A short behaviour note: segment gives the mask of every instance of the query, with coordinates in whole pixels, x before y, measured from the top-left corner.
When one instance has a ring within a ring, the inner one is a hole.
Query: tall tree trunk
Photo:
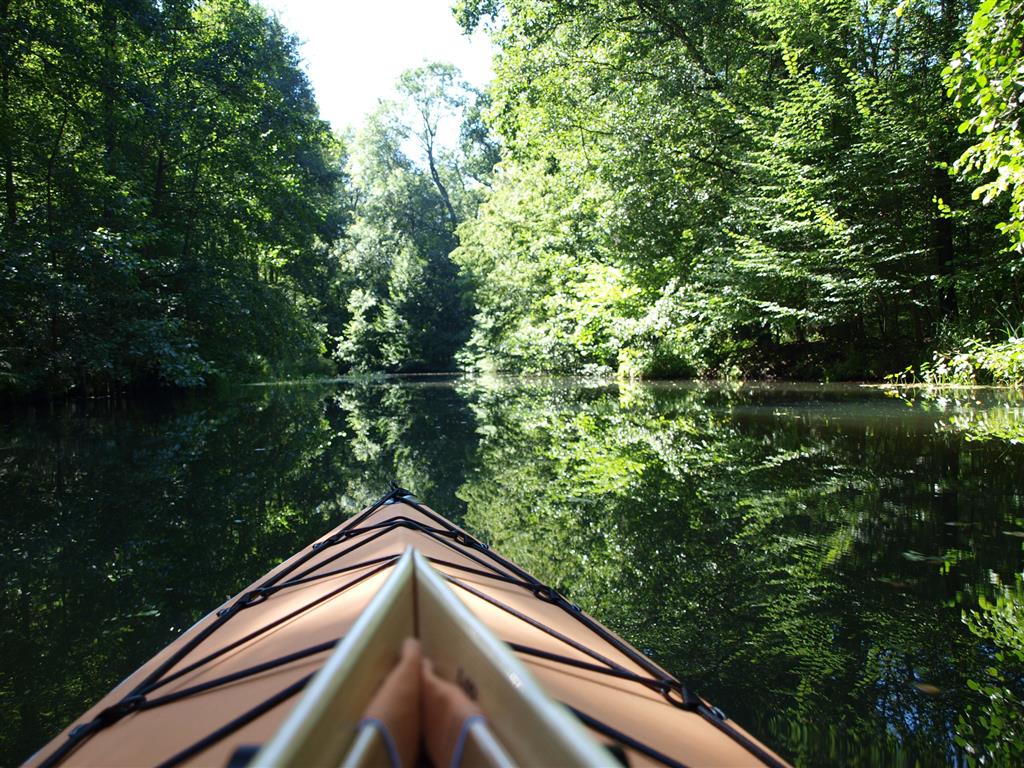
[[[11,70],[13,66],[10,58],[14,47],[4,44],[0,57],[0,109],[0,142],[3,146],[4,180],[4,189],[6,208],[6,232],[11,233],[18,217],[14,170],[14,156],[13,137],[14,131],[12,127],[10,110]],[[10,0],[0,0],[0,22],[7,29],[10,12]]]
[[[452,231],[458,226],[458,220],[450,199],[448,192],[440,177],[435,161],[433,150],[433,137],[428,135],[429,137],[426,143],[426,151],[431,177],[441,197],[447,211]]]
[[[47,159],[46,180],[45,186],[46,192],[46,218],[48,231],[51,237],[53,236],[52,227],[53,223],[53,175],[54,165],[62,143],[70,113],[71,107],[70,103],[65,106],[52,147]]]
[[[114,178],[117,170],[115,157],[116,141],[116,129],[114,111],[116,102],[117,42],[117,16],[113,4],[108,2],[104,4],[100,30],[105,54],[102,67],[102,81],[100,85],[102,99],[101,103],[103,140],[103,171],[107,180]],[[102,218],[105,226],[109,228],[113,222],[113,195],[106,189],[103,194]]]
[[[933,230],[935,269],[940,281],[938,303],[943,319],[955,319],[958,315],[958,305],[955,282],[955,250],[953,220],[941,211],[934,213]],[[952,183],[946,168],[936,166],[933,173],[935,195],[948,204],[950,200],[952,189]]]

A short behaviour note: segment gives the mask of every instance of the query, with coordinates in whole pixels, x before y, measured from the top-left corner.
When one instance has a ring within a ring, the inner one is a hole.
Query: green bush
[[[1010,334],[1005,341],[991,342],[975,338],[966,338],[950,351],[936,350],[931,361],[925,362],[916,368],[910,366],[903,371],[886,377],[887,381],[900,384],[913,383],[966,385],[983,385],[987,384],[1017,387],[1024,387],[1024,336]]]

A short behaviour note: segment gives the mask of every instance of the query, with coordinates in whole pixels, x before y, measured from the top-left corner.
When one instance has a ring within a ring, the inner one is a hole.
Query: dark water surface
[[[202,614],[382,492],[392,478],[584,606],[796,764],[944,764],[987,755],[1004,764],[1024,759],[1024,599],[1024,402],[1001,391],[903,392],[901,397],[868,388],[795,385],[597,385],[558,380],[426,380],[245,388],[239,392],[150,403],[98,401],[0,414],[3,603],[0,622],[0,764],[18,763]]]

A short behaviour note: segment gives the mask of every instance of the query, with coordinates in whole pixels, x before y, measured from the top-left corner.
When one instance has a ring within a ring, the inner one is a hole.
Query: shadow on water
[[[0,499],[4,500],[1,712],[5,720],[0,757],[7,764],[24,758],[195,619],[385,489],[392,477],[567,594],[796,763],[944,764],[986,754],[1005,763],[1021,759],[1024,600],[1020,580],[1024,523],[1024,409],[1010,394],[996,392],[886,393],[854,387],[711,385],[598,385],[560,380],[430,379],[256,388],[153,406],[96,404],[5,416],[0,423]]]

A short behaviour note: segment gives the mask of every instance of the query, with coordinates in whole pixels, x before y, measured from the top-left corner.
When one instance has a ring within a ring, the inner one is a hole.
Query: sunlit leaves
[[[276,20],[247,0],[99,3],[60,0],[40,11],[33,3],[4,3],[0,153],[4,161],[2,249],[8,268],[0,272],[0,348],[6,349],[16,392],[106,390],[141,384],[198,386],[220,376],[320,370],[331,268],[325,249],[346,221],[343,200],[337,195],[339,156],[345,153],[322,120],[299,62],[295,42]]]
[[[940,70],[966,22],[952,6],[870,0],[772,0],[766,3],[562,2],[511,1],[502,5],[462,2],[459,13],[469,27],[491,13],[498,54],[490,120],[507,147],[493,194],[476,221],[466,224],[457,258],[478,287],[479,314],[464,358],[486,368],[588,370],[612,367],[627,376],[725,375],[845,377],[879,376],[914,359],[939,329],[955,322],[982,323],[1014,300],[1006,260],[998,256],[989,213],[971,203],[969,188],[950,179],[946,170],[966,145],[953,129],[958,120],[942,92]],[[578,327],[595,287],[581,276],[617,267],[630,301],[602,305],[610,343],[598,347]],[[530,218],[517,212],[529,200]]]
[[[349,319],[337,338],[336,357],[344,367],[359,371],[447,370],[454,366],[454,355],[467,337],[466,288],[449,256],[458,241],[454,231],[459,222],[474,215],[495,158],[494,143],[480,123],[481,101],[451,65],[433,63],[405,72],[398,81],[398,100],[384,103],[368,118],[357,139],[352,163],[356,221],[339,245],[341,269],[339,288],[348,306]]]
[[[965,48],[953,57],[943,73],[949,93],[968,117],[959,127],[960,132],[970,135],[976,141],[956,160],[955,169],[964,176],[982,182],[975,188],[973,196],[986,204],[1005,194],[1009,200],[1009,215],[999,226],[1019,253],[1024,249],[1024,133],[1020,121],[1024,111],[1024,4],[1017,0],[984,0],[977,9],[965,37]]]

